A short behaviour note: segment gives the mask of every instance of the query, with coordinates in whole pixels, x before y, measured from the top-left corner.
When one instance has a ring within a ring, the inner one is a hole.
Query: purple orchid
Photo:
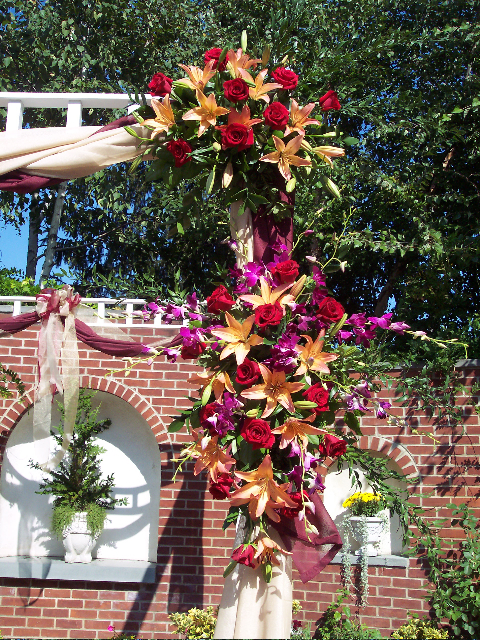
[[[353,337],[353,333],[352,332],[341,329],[340,329],[336,336],[339,344],[342,344],[343,341],[347,341],[351,339]]]
[[[356,336],[356,343],[357,345],[361,344],[367,348],[371,347],[370,346],[370,340],[375,339],[376,335],[375,330],[369,329],[358,328],[354,328],[353,331]]]
[[[314,266],[312,272],[312,276],[314,280],[318,286],[325,287],[326,285],[326,277],[324,273],[316,266]]]
[[[302,317],[301,316],[301,320],[298,324],[298,329],[302,331],[309,331],[312,327],[311,328],[311,323],[317,321],[316,316],[310,316],[306,315]]]
[[[310,497],[317,491],[321,491],[325,490],[325,486],[322,482],[317,474],[309,474],[305,479],[307,487],[307,492]]]
[[[365,317],[365,313],[361,312],[363,313],[352,314],[348,319],[345,324],[349,324],[355,327],[363,327],[365,326],[367,322],[367,318]]]
[[[287,474],[287,476],[291,482],[294,482],[296,486],[298,491],[300,491],[302,487],[303,471],[303,470],[302,466],[298,465],[296,465],[291,472]]]
[[[348,394],[344,395],[342,399],[346,404],[347,410],[352,412],[356,410],[363,412],[370,411],[366,406],[367,401],[364,397],[360,397],[355,390],[352,394]]]
[[[315,469],[318,463],[321,459],[322,458],[317,458],[307,451],[304,455],[303,461],[305,470],[307,471],[311,469]]]
[[[169,324],[176,320],[183,319],[185,316],[185,309],[176,305],[172,303],[168,303],[166,307],[163,308],[163,321],[167,324]]]
[[[355,390],[365,398],[370,398],[371,394],[369,390],[368,383],[366,380],[364,380],[355,386]]]
[[[187,295],[186,300],[186,306],[190,311],[194,312],[198,312],[199,310],[199,303],[196,295],[196,291],[191,294]]]
[[[373,327],[377,327],[377,326],[382,329],[386,329],[390,327],[392,313],[388,313],[386,314],[385,314],[381,317],[369,317],[368,320],[372,325]]]
[[[301,452],[301,449],[299,445],[294,441],[290,442],[291,446],[290,451],[287,457],[293,457],[300,456]]]
[[[180,353],[179,349],[165,348],[162,351],[162,355],[165,355],[169,361],[175,363]]]
[[[323,299],[327,297],[326,291],[324,288],[323,290],[318,287],[315,287],[312,293],[312,304],[318,305]]]
[[[257,264],[253,262],[250,262],[245,265],[244,270],[243,277],[244,275],[246,285],[250,288],[254,287],[257,283],[260,277],[265,274],[265,268],[261,265]]]
[[[400,335],[404,335],[404,331],[411,328],[410,327],[410,326],[403,322],[394,322],[396,323],[391,323],[389,329]]]
[[[391,403],[384,401],[379,401],[376,413],[376,417],[380,419],[384,419],[386,418],[388,414],[385,410],[391,407]]]

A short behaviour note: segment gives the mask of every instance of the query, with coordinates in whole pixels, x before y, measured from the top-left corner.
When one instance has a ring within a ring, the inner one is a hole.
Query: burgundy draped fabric
[[[314,494],[310,499],[315,506],[315,514],[308,514],[309,522],[317,528],[319,535],[311,534],[307,539],[304,523],[297,518],[291,519],[283,517],[280,523],[271,523],[280,534],[287,550],[293,552],[293,562],[299,572],[302,582],[307,582],[311,580],[331,562],[334,557],[342,548],[342,541],[334,522],[329,515],[318,495]]]
[[[257,213],[252,213],[253,239],[253,261],[259,263],[263,261],[266,264],[273,261],[277,254],[272,250],[272,246],[279,242],[287,246],[287,252],[291,253],[293,246],[293,209],[295,201],[295,196],[294,192],[288,194],[285,189],[285,181],[279,172],[274,184],[279,190],[280,202],[286,203],[290,208],[290,215],[278,220],[272,215],[264,215],[265,206],[259,206]]]
[[[31,312],[15,316],[0,315],[0,331],[11,333],[17,333],[40,321],[40,318],[36,311]]]
[[[32,193],[41,189],[58,185],[66,180],[55,178],[51,178],[33,175],[28,174],[20,170],[15,170],[0,176],[0,190],[9,191],[23,195],[28,193]],[[93,136],[103,132],[137,123],[135,116],[131,115],[122,117],[98,129]]]
[[[80,320],[76,319],[75,324],[78,339],[94,349],[115,357],[134,357],[138,356],[144,352],[144,345],[141,343],[118,340],[101,336],[95,333],[90,327]]]
[[[97,333],[82,321],[75,319],[75,324],[77,336],[80,341],[89,346],[108,355],[116,357],[136,357],[146,352],[145,345],[141,343],[119,340],[98,335]],[[0,331],[11,333],[17,333],[41,320],[36,311],[27,313],[16,316],[0,316]],[[171,344],[177,337],[176,335],[170,344],[161,346],[176,346]]]
[[[15,170],[0,176],[0,190],[9,191],[22,195],[34,192],[47,187],[51,187],[60,184],[64,180],[57,178],[51,178],[32,175],[25,173],[20,170]]]

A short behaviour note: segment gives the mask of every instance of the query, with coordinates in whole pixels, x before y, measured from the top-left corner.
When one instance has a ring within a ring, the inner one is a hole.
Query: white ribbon
[[[80,301],[80,296],[74,295],[72,287],[65,285],[61,290],[45,289],[37,297],[37,312],[42,321],[39,335],[38,366],[33,421],[33,436],[37,459],[45,461],[40,463],[41,468],[47,471],[56,467],[64,457],[71,440],[75,423],[79,391],[79,362],[75,322],[76,308]],[[51,412],[53,397],[56,391],[64,395],[64,417],[62,446],[52,458],[50,447]],[[61,361],[61,373],[59,365]]]

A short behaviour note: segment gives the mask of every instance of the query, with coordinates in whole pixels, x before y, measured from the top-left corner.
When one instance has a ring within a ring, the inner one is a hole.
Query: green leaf
[[[363,434],[360,427],[359,419],[354,413],[346,411],[344,418],[345,422],[350,429],[356,434],[360,436]]]
[[[185,424],[184,420],[176,419],[172,421],[168,427],[168,431],[169,433],[173,433],[177,432],[181,430]]]

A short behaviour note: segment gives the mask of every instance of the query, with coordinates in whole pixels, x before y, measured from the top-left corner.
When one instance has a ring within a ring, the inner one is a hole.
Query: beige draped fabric
[[[139,147],[140,141],[131,135],[122,127],[95,134],[102,127],[81,127],[75,128],[53,127],[44,129],[24,129],[17,131],[0,133],[0,175],[19,170],[34,175],[65,180],[88,176],[115,163],[131,161],[146,149],[144,145]],[[151,131],[139,125],[130,125],[139,136],[149,138]]]
[[[292,615],[292,557],[278,553],[277,558],[280,562],[280,567],[274,567],[270,584],[265,583],[260,569],[253,569],[240,564],[226,577],[214,635],[214,639],[290,639]],[[243,542],[244,530],[239,520],[233,550]],[[272,528],[267,534],[282,547],[284,547],[280,535]]]
[[[237,242],[238,247],[235,251],[237,264],[239,268],[243,266],[249,262],[253,262],[253,228],[251,211],[247,206],[240,217],[238,214],[242,201],[235,201],[230,208],[230,228],[231,238]]]

